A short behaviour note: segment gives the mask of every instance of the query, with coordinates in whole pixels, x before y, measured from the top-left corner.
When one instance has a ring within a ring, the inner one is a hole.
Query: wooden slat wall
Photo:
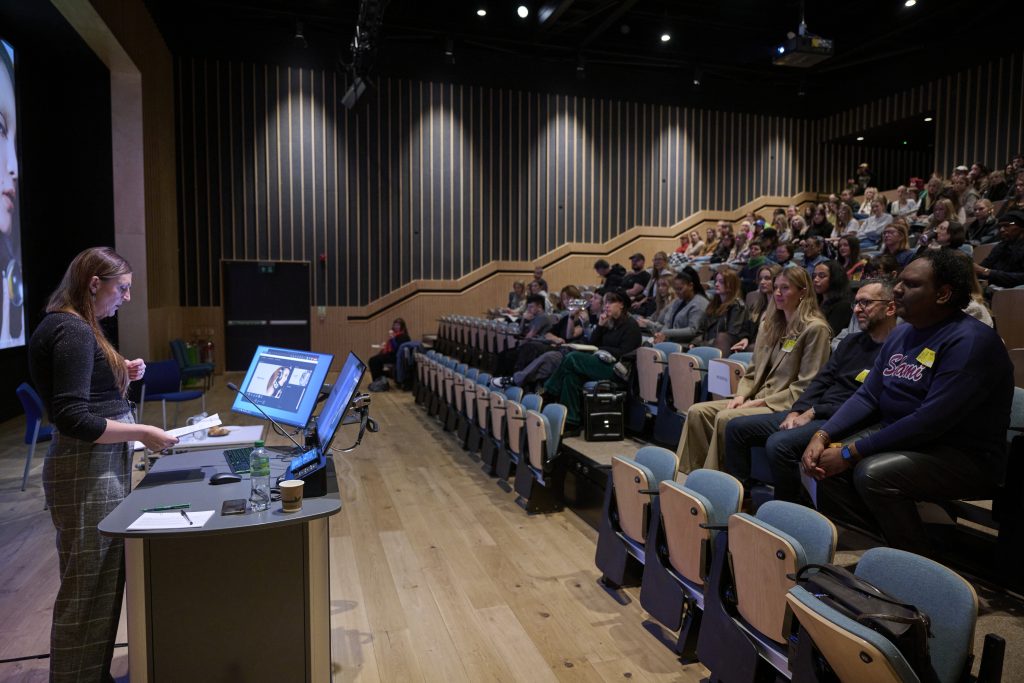
[[[816,138],[810,122],[795,119],[386,78],[349,113],[338,102],[347,84],[332,72],[187,58],[176,62],[181,232],[179,249],[180,299],[184,306],[220,305],[220,259],[326,260],[313,269],[315,305],[361,307],[416,280],[456,280],[494,261],[533,261],[568,242],[602,243],[637,225],[670,226],[699,210],[730,210],[762,195],[791,195],[813,184],[811,157]]]
[[[934,112],[936,129],[934,154],[927,172],[938,171],[947,177],[957,164],[979,161],[993,168],[1006,164],[1013,155],[1024,149],[1024,105],[1021,95],[1024,90],[1024,51],[1014,53],[944,77],[824,119],[816,123],[815,128],[820,139],[827,140],[865,130],[874,126],[927,112]],[[814,164],[817,176],[826,178],[829,187],[843,181],[853,168],[843,160],[825,157],[826,145],[815,153]]]
[[[857,145],[827,144],[823,145],[822,154],[826,161],[827,172],[823,175],[818,187],[821,191],[838,192],[846,186],[846,180],[852,177],[858,164],[862,162],[868,163],[873,175],[873,184],[881,190],[892,189],[904,184],[912,177],[927,177],[933,167],[932,152],[923,150],[864,147]]]

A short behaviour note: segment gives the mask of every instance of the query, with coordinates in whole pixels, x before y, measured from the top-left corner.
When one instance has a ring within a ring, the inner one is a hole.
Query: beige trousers
[[[743,407],[727,410],[728,400],[717,400],[694,404],[688,411],[681,440],[677,451],[680,461],[680,472],[689,473],[698,468],[720,469],[720,453],[724,458],[725,436],[725,427],[729,420],[740,416],[762,414],[773,412],[769,407]]]

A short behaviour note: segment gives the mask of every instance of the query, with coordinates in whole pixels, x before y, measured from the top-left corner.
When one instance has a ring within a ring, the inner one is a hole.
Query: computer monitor
[[[326,401],[317,419],[317,432],[319,444],[322,451],[326,451],[332,442],[337,430],[355,397],[358,393],[358,389],[366,370],[365,364],[353,353],[349,354],[330,395]]]
[[[232,406],[232,411],[256,417],[264,417],[254,403],[279,422],[293,427],[306,428],[333,359],[334,355],[264,346],[259,346],[255,351],[248,370]]]

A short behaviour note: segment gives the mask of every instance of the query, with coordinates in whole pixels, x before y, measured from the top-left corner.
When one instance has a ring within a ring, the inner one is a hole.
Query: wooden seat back
[[[682,577],[699,586],[703,585],[703,565],[701,553],[703,541],[711,541],[711,531],[699,525],[708,523],[708,512],[703,503],[686,490],[663,481],[659,485],[659,498],[663,525],[670,564]]]
[[[695,402],[696,392],[701,380],[700,359],[692,355],[681,353],[674,353],[669,355],[668,364],[675,412],[685,415],[689,409]]]
[[[657,349],[650,347],[641,347],[637,349],[636,364],[640,398],[645,402],[654,404],[658,402],[658,382],[665,366],[661,361],[663,354]]]
[[[620,527],[625,534],[632,539],[641,543],[645,542],[651,495],[640,491],[650,489],[650,483],[645,472],[630,460],[616,456],[612,460],[612,476]]]

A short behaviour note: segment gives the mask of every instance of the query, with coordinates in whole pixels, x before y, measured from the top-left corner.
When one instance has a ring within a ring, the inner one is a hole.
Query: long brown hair
[[[90,287],[92,277],[98,277],[102,280],[108,280],[132,273],[132,268],[126,260],[109,247],[92,247],[78,254],[72,261],[57,288],[51,295],[46,308],[47,313],[66,312],[76,314],[88,323],[93,332],[98,346],[107,360],[116,382],[122,392],[126,394],[129,381],[124,359],[110,343],[100,327],[95,313],[93,298]]]
[[[717,291],[712,297],[706,312],[709,317],[713,316],[724,315],[726,310],[739,298],[742,292],[742,287],[740,279],[736,271],[730,268],[721,268],[716,274],[716,279],[720,274],[723,279],[723,283],[728,291],[725,299]]]

